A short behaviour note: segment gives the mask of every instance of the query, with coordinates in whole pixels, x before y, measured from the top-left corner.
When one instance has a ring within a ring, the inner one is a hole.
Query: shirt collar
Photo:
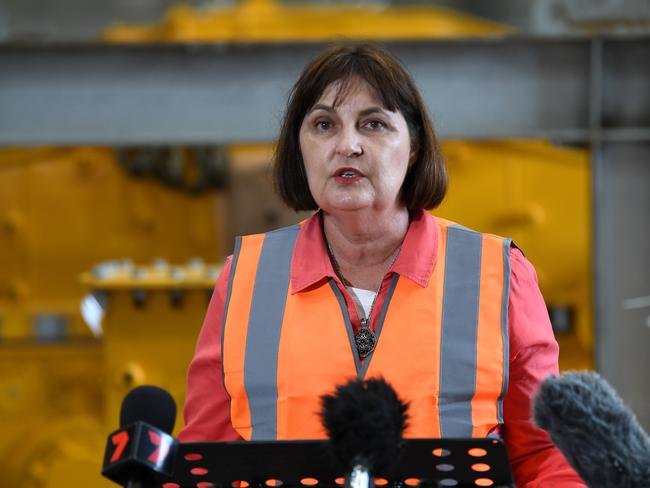
[[[423,211],[419,211],[412,219],[410,223],[398,257],[391,270],[411,280],[422,287],[427,287],[436,260],[438,241],[438,232],[434,217]],[[336,278],[336,274],[331,263],[325,243],[322,230],[319,211],[301,223],[301,228],[298,234],[291,264],[291,276],[292,294],[297,293],[329,277]]]

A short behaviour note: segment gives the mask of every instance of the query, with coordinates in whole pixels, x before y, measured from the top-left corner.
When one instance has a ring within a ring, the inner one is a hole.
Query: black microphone
[[[171,435],[175,423],[176,413],[176,405],[174,399],[167,391],[155,386],[140,386],[129,392],[123,400],[120,413],[120,429],[109,435],[105,452],[102,474],[113,481],[128,488],[141,488],[153,486],[156,472],[170,477],[177,448],[177,442]]]
[[[171,434],[176,420],[176,404],[172,396],[165,390],[156,386],[143,385],[135,388],[126,395],[122,402],[120,413],[120,427],[124,427],[134,422],[142,421],[147,423],[168,434]]]
[[[406,427],[408,405],[401,401],[391,386],[384,379],[371,379],[364,381],[355,380],[337,387],[335,395],[326,395],[322,397],[322,410],[321,415],[324,426],[328,434],[334,455],[342,463],[346,470],[345,487],[350,488],[372,488],[374,484],[374,477],[386,473],[397,460],[403,432]]]
[[[650,488],[650,439],[637,420],[610,385],[596,373],[584,372],[572,372],[556,377],[549,377],[543,383],[533,403],[533,415],[536,424],[549,433],[552,440],[588,486],[603,488]]]

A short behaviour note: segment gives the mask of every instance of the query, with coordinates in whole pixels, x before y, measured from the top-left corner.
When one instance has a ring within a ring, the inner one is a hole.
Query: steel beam
[[[615,387],[635,412],[639,420],[646,428],[650,429],[650,383],[647,377],[650,366],[650,273],[650,142],[638,143],[615,143],[603,143],[595,155],[593,173],[597,177],[598,189],[593,202],[596,206],[595,263],[597,275],[596,284],[596,350],[597,368]]]
[[[274,140],[289,89],[303,66],[324,44],[289,44],[223,45],[84,45],[25,46],[0,45],[0,145],[155,144],[193,144]],[[647,140],[650,75],[646,66],[634,71],[650,50],[650,37],[621,40],[508,38],[489,40],[430,42],[394,42],[386,44],[412,71],[441,135],[446,138],[547,138],[565,141],[588,142],[591,138],[590,109],[591,45],[602,41],[615,66],[620,64],[619,52],[629,53],[620,76],[612,72],[606,78],[605,111],[618,123],[602,127],[599,136]],[[627,101],[626,90],[634,90],[638,102]]]

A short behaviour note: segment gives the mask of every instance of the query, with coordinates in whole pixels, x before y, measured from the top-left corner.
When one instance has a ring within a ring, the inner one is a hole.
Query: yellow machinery
[[[103,355],[101,342],[85,340],[46,344],[40,344],[33,341],[17,341],[3,342],[0,347],[0,427],[2,434],[0,445],[0,480],[2,486],[28,488],[79,486],[109,486],[99,483],[98,468],[107,433],[107,424],[103,421],[105,384],[102,361]]]
[[[269,145],[229,146],[222,155],[231,170],[228,194],[201,185],[201,155],[191,148],[175,148],[161,158],[153,154],[143,160],[138,152],[86,147],[0,150],[0,316],[0,484],[30,488],[73,486],[111,486],[98,475],[106,435],[117,426],[119,405],[125,392],[143,382],[162,386],[172,392],[180,409],[184,398],[185,374],[217,270],[196,260],[180,268],[158,261],[146,267],[129,263],[148,263],[158,255],[174,263],[185,263],[193,255],[207,262],[219,262],[231,249],[230,234],[265,230],[297,219],[294,213],[282,211],[268,184]],[[448,198],[436,213],[480,230],[511,236],[536,266],[545,297],[554,314],[572,326],[559,339],[563,347],[562,367],[591,367],[589,169],[585,150],[555,147],[548,143],[526,141],[475,142],[447,141],[442,146],[450,168],[451,184]],[[275,2],[252,0],[233,6],[210,9],[172,8],[161,24],[150,26],[113,26],[104,33],[108,42],[207,42],[357,39],[428,39],[506,34],[509,29],[440,8],[357,6],[284,6]],[[106,304],[102,335],[94,334],[82,321],[78,305],[88,290],[95,290]],[[83,270],[90,270],[80,283],[77,277]],[[132,261],[113,261],[125,257]]]
[[[103,451],[108,433],[117,428],[122,399],[133,387],[144,384],[155,384],[167,389],[175,397],[180,411],[183,405],[186,367],[191,358],[202,320],[219,269],[196,259],[182,266],[172,266],[159,259],[152,266],[135,266],[127,260],[113,261],[96,266],[82,277],[83,284],[100,297],[107,313],[102,322],[103,341],[66,341],[60,344],[43,345],[14,343],[0,354],[0,367],[5,374],[2,378],[3,396],[0,400],[0,409],[3,414],[2,473],[3,486],[56,488],[66,486],[114,486],[99,476]],[[29,424],[15,422],[15,418],[29,418]],[[179,414],[176,426],[183,425]]]
[[[347,6],[343,5],[284,5],[273,0],[244,0],[232,6],[196,8],[181,4],[171,8],[163,21],[154,25],[114,25],[105,31],[104,39],[111,42],[266,42],[289,41],[329,41],[335,39],[348,39],[413,40],[505,35],[513,30],[498,24],[440,7],[420,6],[389,7],[382,5]]]
[[[0,149],[0,340],[0,485],[12,487],[102,486],[98,468],[107,433],[118,424],[117,407],[108,400],[123,395],[128,386],[114,362],[128,369],[127,350],[115,350],[110,330],[103,336],[93,334],[80,315],[80,303],[89,286],[79,282],[78,275],[98,262],[127,256],[137,262],[150,262],[153,256],[164,256],[179,263],[194,255],[213,262],[223,254],[224,192],[210,191],[201,193],[181,191],[144,172],[135,177],[133,169],[142,163],[129,151],[122,153],[111,149],[82,147],[78,148]],[[178,325],[165,351],[177,371],[165,381],[147,376],[149,382],[159,382],[178,394],[184,389],[184,373],[201,322],[208,285],[201,281],[201,301],[187,295],[182,312],[175,308],[173,317],[147,314],[151,307],[141,309],[126,326],[132,331],[121,339],[124,345],[142,330],[153,336],[171,324]],[[194,188],[193,158],[182,152],[166,156],[181,163],[181,182]],[[190,284],[197,279],[191,270],[183,279]],[[119,298],[113,300],[110,314],[118,311]],[[145,320],[149,318],[161,320],[155,328]],[[133,366],[133,382],[139,381],[138,368]],[[172,343],[179,346],[177,354],[172,348]],[[177,315],[185,319],[176,324]]]
[[[60,339],[90,335],[77,310],[85,288],[76,280],[79,273],[101,261],[125,257],[137,262],[149,262],[153,257],[160,256],[179,263],[194,255],[215,262],[223,253],[224,197],[222,193],[208,192],[194,195],[179,191],[146,174],[134,175],[135,168],[140,163],[130,156],[107,148],[76,148],[10,149],[0,150],[0,252],[0,336],[3,340],[26,338]],[[188,156],[181,160],[188,174],[193,164]],[[166,161],[176,156],[168,154]]]
[[[104,296],[106,313],[104,318],[103,375],[107,388],[104,395],[104,408],[109,420],[118,418],[122,399],[133,387],[145,384],[155,384],[170,392],[182,409],[185,393],[186,368],[192,356],[202,321],[220,268],[214,265],[206,265],[201,259],[194,259],[182,266],[172,265],[160,259],[150,266],[135,266],[127,261],[110,262],[97,266],[90,272],[83,275],[82,280],[87,287]],[[183,426],[180,415],[175,426]]]

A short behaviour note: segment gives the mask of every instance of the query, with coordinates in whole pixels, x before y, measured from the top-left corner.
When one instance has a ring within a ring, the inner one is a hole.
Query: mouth
[[[364,177],[364,174],[358,170],[353,168],[340,168],[334,173],[334,177],[339,178],[346,180],[352,180]]]

